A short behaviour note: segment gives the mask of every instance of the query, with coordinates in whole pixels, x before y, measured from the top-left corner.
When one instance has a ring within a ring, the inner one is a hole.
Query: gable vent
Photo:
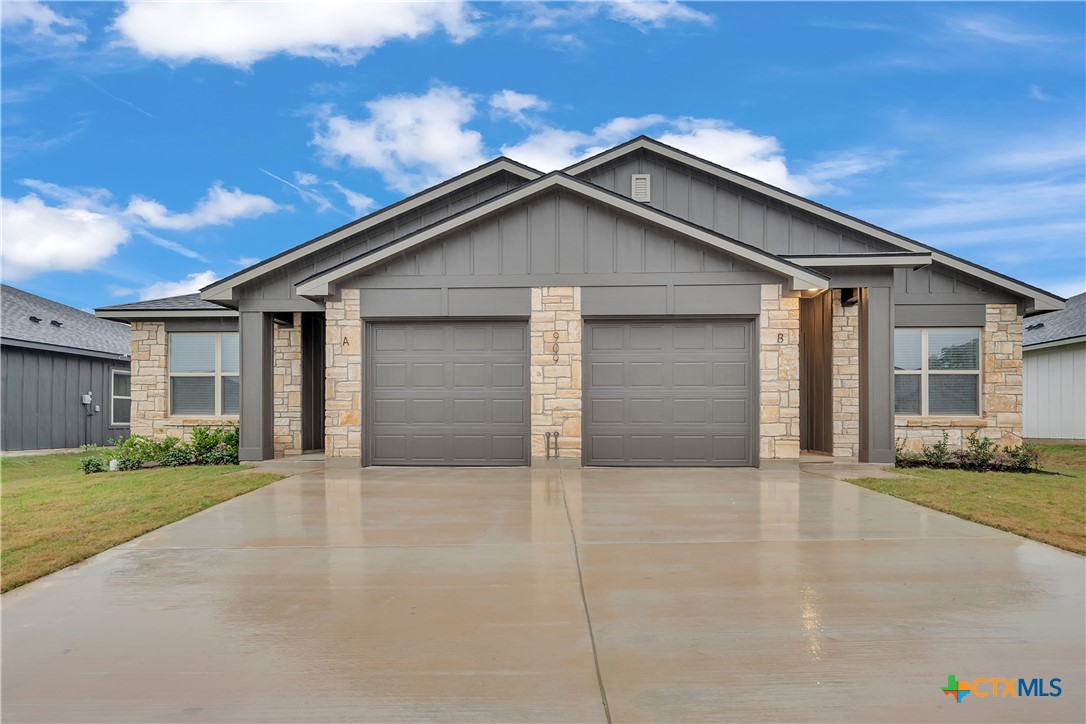
[[[651,178],[650,174],[633,174],[631,184],[633,200],[646,203],[650,202],[651,198]]]

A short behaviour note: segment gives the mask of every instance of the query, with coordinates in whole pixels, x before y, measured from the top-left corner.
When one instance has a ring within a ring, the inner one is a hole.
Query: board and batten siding
[[[301,280],[451,216],[513,189],[524,183],[523,179],[507,173],[500,173],[376,225],[277,271],[243,286],[240,294],[243,300],[263,300],[274,301],[299,299],[293,284]]]
[[[651,206],[743,242],[777,254],[858,253],[901,250],[879,240],[854,232],[761,195],[648,151],[638,151],[581,174],[581,178],[606,189],[632,198],[631,182],[633,174],[651,174]]]
[[[393,260],[366,276],[374,280],[386,277],[401,279],[441,277],[446,280],[488,276],[527,279],[536,284],[551,284],[563,277],[587,284],[583,276],[626,276],[631,279],[648,274],[715,274],[717,282],[730,277],[737,283],[759,283],[779,280],[773,276],[754,269],[739,260],[695,242],[684,240],[646,223],[564,191],[542,195]]]
[[[125,360],[114,360],[4,345],[0,350],[0,417],[2,450],[18,450],[75,448],[88,443],[105,445],[110,438],[128,435],[129,426],[112,426],[111,421],[112,370],[129,371],[130,363]],[[92,393],[94,404],[102,407],[100,412],[88,416],[80,396],[88,391]]]
[[[1023,436],[1027,438],[1071,440],[1086,440],[1086,342],[1024,351],[1023,400]]]

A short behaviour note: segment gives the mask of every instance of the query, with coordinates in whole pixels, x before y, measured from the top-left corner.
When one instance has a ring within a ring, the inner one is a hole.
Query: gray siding
[[[343,286],[414,289],[441,287],[454,288],[477,287],[510,288],[557,284],[594,285],[744,284],[753,285],[780,280],[775,275],[753,269],[748,264],[702,244],[682,239],[622,213],[563,191],[538,197],[395,258],[375,270],[344,282]],[[697,303],[698,291],[685,290],[677,294],[681,302]]]
[[[299,300],[293,287],[296,282],[453,215],[508,191],[524,183],[524,179],[506,173],[496,175],[366,230],[359,234],[335,244],[241,288],[241,299],[249,301],[264,300],[276,301],[287,300]]]
[[[129,371],[130,362],[9,346],[0,347],[0,442],[3,450],[22,450],[78,447],[90,443],[104,445],[111,437],[128,436],[129,426],[111,426],[111,373],[113,369]],[[88,416],[80,396],[88,391],[92,393],[94,404],[101,406],[101,411]]]
[[[589,170],[580,176],[587,181],[626,196],[631,196],[631,175],[637,173],[651,174],[651,206],[775,254],[854,253],[902,250],[895,246],[790,207],[777,201],[647,151],[637,151],[605,165]]]
[[[936,262],[929,266],[914,270],[908,269],[896,269],[894,273],[894,305],[959,305],[1001,303],[1014,303],[1020,300],[1011,295],[979,280],[957,272]]]

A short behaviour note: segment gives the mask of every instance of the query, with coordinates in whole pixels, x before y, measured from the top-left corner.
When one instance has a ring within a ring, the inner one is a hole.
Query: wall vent
[[[651,178],[650,174],[633,174],[631,182],[632,193],[632,197],[635,201],[647,203],[651,201]]]

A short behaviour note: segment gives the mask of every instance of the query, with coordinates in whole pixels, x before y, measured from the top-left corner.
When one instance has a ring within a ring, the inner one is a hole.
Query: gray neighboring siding
[[[1086,440],[1086,342],[1032,350],[1027,348],[1023,352],[1023,436],[1028,438],[1047,439]]]
[[[394,259],[375,270],[345,281],[343,287],[420,289],[488,287],[514,288],[547,285],[623,285],[630,286],[691,284],[704,285],[751,285],[779,282],[778,276],[754,269],[742,261],[698,243],[679,238],[615,210],[564,192],[540,196]],[[696,305],[700,292],[685,290],[677,294],[680,301]]]
[[[0,422],[0,440],[3,450],[22,450],[78,447],[90,443],[104,446],[109,438],[128,435],[129,426],[111,426],[112,385],[111,374],[113,369],[129,371],[129,361],[105,359],[4,345],[0,349]],[[94,405],[101,405],[101,412],[88,416],[80,396],[89,391],[93,394]]]
[[[448,195],[375,226],[318,252],[267,276],[241,287],[242,308],[247,308],[246,302],[294,300],[300,302],[308,302],[295,294],[294,283],[394,240],[511,190],[522,184],[525,180],[508,173],[502,173]],[[301,311],[318,311],[319,307],[307,308]]]
[[[694,223],[776,254],[852,253],[900,251],[899,247],[844,228],[679,163],[645,151],[635,151],[608,164],[590,170],[581,175],[584,180],[626,196],[631,197],[631,175],[645,172],[651,175],[651,206]]]

